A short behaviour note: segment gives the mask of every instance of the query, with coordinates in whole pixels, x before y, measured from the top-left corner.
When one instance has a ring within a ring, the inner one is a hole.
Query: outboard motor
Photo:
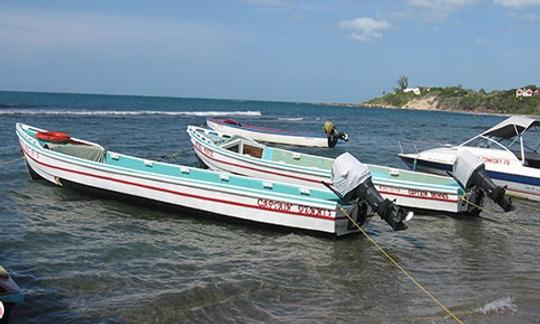
[[[332,182],[336,193],[344,200],[348,202],[354,202],[358,207],[358,211],[367,214],[367,210],[366,205],[374,211],[395,230],[404,230],[408,227],[403,223],[413,218],[413,212],[408,213],[388,199],[383,198],[373,185],[368,167],[357,160],[354,156],[349,153],[344,153],[335,159],[332,170]]]
[[[323,126],[323,130],[328,139],[328,147],[332,148],[336,145],[338,140],[341,139],[345,141],[348,141],[348,136],[347,134],[343,132],[339,132],[335,127],[334,123],[330,121],[325,121],[324,125]]]
[[[504,211],[508,211],[512,210],[512,202],[510,198],[506,196],[506,186],[497,186],[487,174],[485,170],[485,164],[476,155],[465,149],[460,149],[457,154],[456,159],[453,166],[452,177],[460,183],[462,187],[468,190],[472,188],[477,187],[476,191],[481,190],[483,193],[475,192],[474,188],[472,196],[479,197],[480,195],[480,201],[484,193],[500,206]]]

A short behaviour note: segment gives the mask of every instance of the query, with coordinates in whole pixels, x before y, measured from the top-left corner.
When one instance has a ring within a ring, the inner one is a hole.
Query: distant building
[[[417,88],[409,88],[403,89],[403,92],[406,93],[412,92],[416,95],[420,95],[421,93],[421,92],[420,88],[416,87]]]
[[[539,89],[534,89],[536,90],[524,88],[521,88],[516,90],[516,97],[529,97],[536,96],[540,95],[540,93]]]

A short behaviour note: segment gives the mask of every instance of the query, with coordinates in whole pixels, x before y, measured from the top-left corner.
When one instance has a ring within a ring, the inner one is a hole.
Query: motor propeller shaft
[[[353,190],[343,197],[349,201],[357,199],[361,201],[366,201],[375,212],[392,227],[393,230],[398,231],[407,229],[407,226],[404,222],[408,220],[413,215],[408,215],[402,208],[396,205],[393,201],[383,198],[374,186],[371,177],[360,184]]]
[[[450,175],[460,183],[462,187],[468,190],[472,189],[476,187],[485,192],[485,194],[498,204],[505,212],[509,211],[513,209],[511,199],[506,194],[506,186],[497,186],[488,175],[485,169],[485,165],[483,161],[473,153],[465,148],[459,150],[453,165],[453,169]]]
[[[485,191],[487,195],[494,201],[506,212],[513,210],[511,198],[506,195],[506,186],[499,186],[495,185],[491,178],[487,175],[485,170],[481,168],[474,172],[470,181],[474,185],[476,185],[480,188]]]

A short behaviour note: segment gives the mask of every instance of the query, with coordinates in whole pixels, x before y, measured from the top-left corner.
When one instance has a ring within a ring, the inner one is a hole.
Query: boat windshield
[[[540,168],[540,127],[531,127],[522,134],[523,148],[525,158],[526,166],[537,168]]]
[[[507,150],[507,147],[505,146],[496,139],[481,135],[478,136],[462,144],[462,146],[473,147],[489,149],[506,150]]]
[[[540,127],[536,126],[533,126],[520,132],[516,128],[512,137],[508,132],[504,135],[495,133],[491,134],[480,135],[463,144],[463,146],[483,148],[488,149],[507,150],[511,152],[523,162],[527,166],[536,168],[540,168]]]

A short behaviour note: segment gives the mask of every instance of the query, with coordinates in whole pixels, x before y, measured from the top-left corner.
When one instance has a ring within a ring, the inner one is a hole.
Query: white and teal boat
[[[330,182],[334,159],[304,154],[263,145],[255,141],[238,136],[194,126],[188,126],[187,130],[198,158],[207,166],[214,170],[285,182],[313,188],[324,189],[325,185],[321,182]],[[400,206],[418,209],[440,211],[452,213],[478,213],[479,209],[474,205],[482,205],[484,195],[478,193],[477,189],[465,190],[453,177],[435,175],[375,165],[368,165],[375,187],[383,197],[393,200]]]
[[[234,175],[144,159],[109,151],[98,144],[70,137],[66,133],[52,132],[18,123],[15,129],[31,176],[35,179],[44,179],[56,185],[61,186],[98,190],[127,197],[142,198],[146,201],[164,203],[189,209],[195,211],[220,215],[232,218],[298,229],[331,233],[338,236],[355,232],[344,212],[348,213],[358,222],[363,224],[367,218],[359,213],[356,204],[348,204],[329,191]]]
[[[337,143],[339,139],[347,140],[347,134],[338,135],[339,132],[331,131],[330,135],[321,136],[323,134],[309,132],[295,131],[269,128],[252,125],[244,124],[236,120],[226,119],[211,118],[207,120],[207,126],[215,130],[248,138],[262,142],[287,145],[313,147],[334,147]]]

